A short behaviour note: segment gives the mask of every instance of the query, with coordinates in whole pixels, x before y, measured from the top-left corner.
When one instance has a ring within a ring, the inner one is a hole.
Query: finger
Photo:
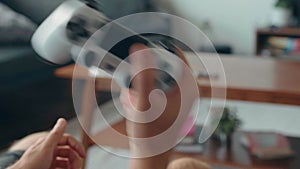
[[[69,146],[59,146],[58,148],[57,146],[56,152],[56,156],[59,157],[63,157],[67,158],[71,157],[73,159],[75,158],[73,157],[80,158],[78,152],[77,152],[74,150]]]
[[[130,62],[132,63],[133,69],[134,70],[144,70],[136,74],[136,75],[133,79],[133,87],[137,94],[138,92],[137,104],[136,106],[137,110],[142,111],[148,110],[150,107],[150,103],[148,98],[151,91],[155,88],[156,80],[156,71],[153,69],[147,69],[150,67],[154,67],[155,65],[155,60],[154,56],[150,51],[148,47],[142,44],[134,44],[130,49]]]
[[[80,157],[84,158],[86,156],[86,152],[85,149],[82,144],[73,137],[72,136],[68,134],[64,134],[60,141],[59,141],[58,145],[63,145],[61,146],[67,145],[69,146],[80,155]]]
[[[136,105],[137,93],[135,91],[126,89],[122,89],[120,96],[120,102],[124,105]]]
[[[82,158],[80,158],[79,154],[71,148],[67,146],[62,146],[64,147],[59,147],[56,152],[56,155],[60,158],[64,158],[68,159],[69,163],[72,169],[73,168],[80,168],[82,164]]]
[[[128,94],[124,94],[121,90],[120,99],[120,101],[122,105],[123,108],[130,105],[129,97]]]
[[[63,168],[67,169],[70,168],[71,165],[70,164],[69,160],[65,158],[63,158],[57,157],[54,162],[54,164],[52,168]]]
[[[62,118],[61,118],[57,120],[57,122],[46,138],[44,144],[46,147],[54,149],[58,144],[62,137],[65,131],[67,124],[66,120]]]
[[[124,89],[121,90],[120,96],[119,99],[120,97],[120,102],[123,104],[127,104],[129,100],[129,93],[128,95],[129,91],[129,90],[124,88]]]

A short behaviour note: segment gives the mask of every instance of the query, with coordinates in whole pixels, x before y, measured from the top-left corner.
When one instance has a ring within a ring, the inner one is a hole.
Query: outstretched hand
[[[64,134],[67,124],[67,122],[63,119],[59,119],[54,127],[47,136],[36,141],[33,145],[28,148],[18,162],[17,162],[8,169],[58,169],[56,168],[65,169],[77,169],[81,168],[82,164],[82,159],[85,158],[86,154],[84,147],[74,138],[70,135]]]
[[[176,142],[180,129],[191,109],[194,102],[199,95],[197,85],[193,76],[188,66],[184,56],[180,49],[176,49],[180,58],[183,62],[182,76],[179,82],[173,88],[166,92],[155,90],[157,88],[156,81],[158,71],[154,69],[149,69],[149,67],[157,67],[153,54],[146,45],[136,44],[131,47],[130,61],[134,70],[134,72],[140,72],[134,76],[132,89],[122,89],[120,99],[127,114],[126,129],[129,136],[130,148],[132,155],[140,159],[133,159],[131,163],[131,169],[143,168],[146,169],[150,168],[165,169],[167,165],[169,156],[169,151]],[[141,140],[140,138],[149,138],[160,135],[169,129],[170,133],[150,142]],[[136,71],[141,70],[145,67],[144,71]],[[178,119],[175,125],[174,122]],[[161,108],[163,104],[163,110]]]

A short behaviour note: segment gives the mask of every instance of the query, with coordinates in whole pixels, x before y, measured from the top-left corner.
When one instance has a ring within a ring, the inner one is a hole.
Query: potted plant
[[[239,128],[242,122],[241,121],[237,116],[235,111],[230,110],[230,108],[226,107],[225,107],[220,121],[215,131],[215,135],[219,138],[220,142],[227,145],[227,147],[230,147],[231,143],[231,138],[234,131]]]
[[[277,0],[274,6],[275,8],[273,9],[272,16],[272,25],[274,26],[281,27],[286,26],[288,25],[292,15],[291,16],[292,12],[291,10],[292,6],[292,1],[290,0]]]

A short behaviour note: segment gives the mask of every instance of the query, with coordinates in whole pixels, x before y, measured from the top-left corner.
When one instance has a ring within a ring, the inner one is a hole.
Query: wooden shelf
[[[296,37],[300,37],[300,28],[286,28],[274,29],[266,28],[264,29],[259,29],[257,30],[257,34],[262,35],[281,36]]]
[[[272,28],[268,28],[258,29],[256,32],[256,55],[261,55],[261,50],[263,49],[263,45],[268,37],[270,36],[274,36],[287,37],[300,38],[300,27],[298,28],[290,28],[286,27],[288,28],[276,28],[278,29]]]

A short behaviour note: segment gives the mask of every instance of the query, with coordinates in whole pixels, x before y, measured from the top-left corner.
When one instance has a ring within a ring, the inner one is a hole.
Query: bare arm
[[[186,108],[182,116],[180,112],[182,107],[182,94],[177,85],[175,87],[166,93],[160,93],[154,91],[156,84],[155,78],[157,72],[153,69],[146,69],[134,77],[133,82],[133,89],[127,90],[123,88],[121,95],[121,101],[126,112],[134,117],[138,116],[145,120],[147,117],[146,113],[159,113],[157,118],[150,122],[144,123],[131,120],[127,120],[126,124],[127,132],[130,137],[130,146],[131,154],[135,157],[131,159],[130,168],[132,169],[166,169],[168,164],[171,153],[170,150],[175,144],[180,130],[185,119],[188,114],[193,102],[199,94],[194,92],[189,98],[187,102]],[[151,53],[145,45],[138,44],[131,47],[131,53],[130,60],[133,66],[138,69],[149,66],[156,66]],[[181,83],[188,89],[193,76],[185,69],[183,70],[184,79],[185,83]],[[157,108],[163,104],[165,104],[162,112],[156,112]],[[167,129],[169,133],[156,139],[156,136],[166,133]],[[185,59],[181,51],[179,51],[181,59],[185,61]],[[139,140],[139,138],[146,138],[148,141]],[[174,123],[179,116],[179,122]],[[152,138],[155,137],[155,139],[150,141],[148,138]],[[139,115],[143,113],[145,117]],[[136,120],[141,120],[139,119],[132,118]],[[166,102],[163,101],[165,98]]]

